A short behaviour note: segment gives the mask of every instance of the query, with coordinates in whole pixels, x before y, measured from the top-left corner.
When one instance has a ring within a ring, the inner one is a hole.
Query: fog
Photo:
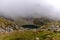
[[[20,16],[21,17],[31,16],[36,17],[42,17],[40,16],[44,17],[43,16],[50,18],[56,18],[60,19],[60,0],[0,0],[0,15],[8,17],[15,18]]]

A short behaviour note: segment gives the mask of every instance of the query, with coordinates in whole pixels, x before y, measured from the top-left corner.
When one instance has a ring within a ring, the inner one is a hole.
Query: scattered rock
[[[4,17],[0,17],[0,30],[1,34],[3,32],[13,32],[13,31],[18,29],[18,27],[16,23],[15,22],[5,18]]]

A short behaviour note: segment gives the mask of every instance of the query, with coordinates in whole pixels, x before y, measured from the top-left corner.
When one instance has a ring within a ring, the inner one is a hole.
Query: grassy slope
[[[29,31],[20,32],[18,31],[14,31],[16,32],[6,33],[0,34],[0,40],[35,40],[36,35],[35,37],[36,34],[33,33],[35,32]]]
[[[40,40],[60,40],[60,33],[56,33],[49,31],[39,31],[35,32],[31,31],[13,31],[15,32],[7,33],[3,33],[1,34],[0,32],[0,40],[35,40],[37,36]],[[16,21],[19,25],[28,24],[34,24],[32,23],[22,19],[21,17],[20,19]],[[60,25],[60,23],[57,23],[57,25]],[[47,25],[46,27],[49,26],[51,25]],[[50,23],[53,24],[55,23]]]
[[[41,32],[37,32],[27,31],[23,32],[15,31],[16,32],[6,33],[0,34],[0,40],[36,40],[36,36],[37,37],[41,40],[60,40],[60,33],[56,33],[49,31]]]

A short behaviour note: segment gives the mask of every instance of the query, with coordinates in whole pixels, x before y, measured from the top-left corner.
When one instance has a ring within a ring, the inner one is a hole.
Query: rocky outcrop
[[[0,17],[0,33],[7,32],[11,32],[18,29],[18,28],[17,24],[13,21],[9,19],[3,18],[5,17]]]
[[[58,25],[49,25],[51,26],[46,27],[48,26],[43,26],[38,29],[38,31],[47,31],[56,32],[60,32],[60,26]]]

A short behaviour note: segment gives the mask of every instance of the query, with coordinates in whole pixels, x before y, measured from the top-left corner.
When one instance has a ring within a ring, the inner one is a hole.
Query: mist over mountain
[[[18,17],[26,17],[30,16],[35,17],[41,17],[42,15],[42,17],[55,18],[60,19],[60,7],[59,3],[60,1],[58,0],[0,0],[0,15],[7,17],[15,18]]]

